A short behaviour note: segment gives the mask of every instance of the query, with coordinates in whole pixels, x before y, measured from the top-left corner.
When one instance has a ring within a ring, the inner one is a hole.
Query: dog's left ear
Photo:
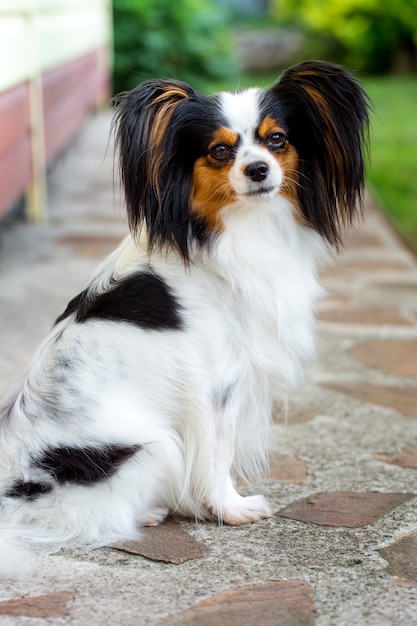
[[[271,89],[278,102],[288,126],[290,141],[296,149],[299,156],[297,190],[299,206],[306,220],[333,245],[340,247],[343,228],[350,223],[361,208],[364,182],[364,152],[367,148],[369,120],[369,101],[360,84],[345,70],[339,66],[321,61],[307,61],[290,68]]]

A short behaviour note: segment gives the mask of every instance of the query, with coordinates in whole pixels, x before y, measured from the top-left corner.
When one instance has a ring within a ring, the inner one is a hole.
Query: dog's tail
[[[8,509],[3,501],[2,516],[0,523],[0,580],[7,578],[20,577],[32,573],[44,554],[62,548],[78,548],[89,549],[112,545],[122,540],[136,539],[140,537],[140,524],[144,521],[140,517],[138,524],[133,514],[123,516],[118,509],[112,524],[108,523],[111,515],[110,507],[100,507],[105,520],[91,514],[82,507],[71,517],[70,512],[66,511],[69,519],[51,520],[46,519],[47,510],[43,510],[45,517],[41,517],[39,509],[34,515],[25,507]]]

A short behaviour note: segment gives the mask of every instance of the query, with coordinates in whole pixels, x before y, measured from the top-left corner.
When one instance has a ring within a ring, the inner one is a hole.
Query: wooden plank
[[[79,100],[83,102],[87,101],[94,102],[95,95],[92,95],[97,69],[97,53],[93,52],[44,73],[42,78],[43,90],[44,115],[46,119],[69,98],[76,94]]]
[[[98,50],[44,73],[41,80],[41,92],[38,91],[39,80],[34,78],[31,92],[28,84],[23,84],[0,94],[0,164],[2,175],[0,190],[0,216],[4,214],[19,198],[23,193],[27,192],[27,206],[28,216],[32,219],[41,219],[45,216],[46,196],[45,182],[43,178],[44,165],[49,165],[53,160],[73,139],[89,112],[109,94],[109,71],[102,58],[106,51]],[[30,117],[30,94],[32,95],[33,119],[31,124]],[[43,115],[38,114],[40,107],[43,107]]]
[[[82,123],[89,111],[95,107],[100,86],[100,78],[98,74],[97,53],[94,52],[44,74],[43,81],[44,123],[45,133],[46,161],[48,165],[53,159],[71,140]]]
[[[29,136],[25,136],[21,140],[13,149],[5,153],[0,159],[0,170],[3,174],[0,178],[0,218],[21,198],[30,182],[32,174],[31,161],[31,149]]]
[[[0,155],[3,155],[7,150],[12,150],[15,145],[21,141],[24,136],[28,136],[30,131],[29,106],[29,92],[27,83],[18,86],[0,94]]]

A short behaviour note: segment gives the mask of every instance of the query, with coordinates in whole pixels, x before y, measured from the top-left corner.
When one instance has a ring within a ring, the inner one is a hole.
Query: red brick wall
[[[7,211],[23,194],[31,179],[31,155],[29,109],[29,92],[28,85],[24,84],[4,92],[0,94],[0,219]]]
[[[49,165],[72,140],[89,112],[98,104],[106,100],[110,92],[109,70],[103,60],[103,51],[94,51],[66,64],[45,72],[42,77],[43,94],[46,165]],[[30,183],[32,175],[29,94],[29,84],[22,84],[0,94],[0,220],[22,196]]]

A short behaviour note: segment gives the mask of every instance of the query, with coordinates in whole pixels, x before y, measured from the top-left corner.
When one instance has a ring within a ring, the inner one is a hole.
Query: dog
[[[289,393],[301,382],[304,363],[314,355],[314,307],[322,292],[316,274],[328,251],[341,248],[344,229],[361,213],[370,104],[359,82],[342,67],[321,61],[305,61],[288,69],[276,84],[265,90],[254,88],[205,96],[181,81],[164,79],[145,82],[117,97],[114,130],[131,233],[98,269],[86,289],[69,303],[0,410],[0,515],[3,570],[11,571],[21,556],[22,544],[41,543],[64,546],[101,546],[137,536],[140,526],[160,524],[170,511],[196,519],[235,525],[255,522],[272,515],[263,495],[241,496],[235,488],[235,477],[254,478],[267,466],[267,443],[273,402],[285,403]]]

